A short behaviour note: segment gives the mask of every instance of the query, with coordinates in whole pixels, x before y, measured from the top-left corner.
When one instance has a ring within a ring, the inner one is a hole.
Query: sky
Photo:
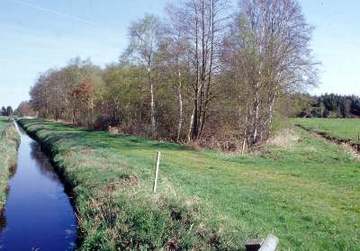
[[[59,1],[47,0],[0,0],[0,106],[10,105],[16,108],[21,101],[29,99],[29,90],[40,74],[50,68],[63,66],[72,58],[79,56],[84,59],[90,58],[92,62],[101,66],[117,61],[120,55],[127,45],[127,28],[131,22],[140,18],[146,13],[151,13],[161,16],[167,3],[175,0],[63,0]],[[311,90],[312,95],[333,92],[341,94],[353,94],[360,95],[360,43],[360,0],[347,0],[345,5],[342,0],[299,0],[308,23],[314,26],[312,46],[316,60],[321,62],[319,87]],[[236,0],[233,0],[236,8]]]

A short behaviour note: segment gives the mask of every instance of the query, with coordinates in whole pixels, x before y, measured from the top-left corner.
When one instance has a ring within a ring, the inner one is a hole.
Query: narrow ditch
[[[296,124],[296,126],[304,130],[317,135],[333,143],[340,145],[345,145],[351,148],[356,154],[360,154],[360,143],[355,143],[353,142],[349,139],[340,139],[327,134],[328,133],[315,131],[314,130],[307,128],[299,124]]]
[[[17,166],[14,174],[11,178],[9,184],[9,190],[3,214],[0,220],[0,250],[50,250],[54,251],[73,250],[76,248],[77,235],[77,222],[75,212],[70,199],[60,178],[56,173],[47,156],[43,153],[39,144],[30,137],[21,129],[17,127],[19,133],[21,137],[21,141],[18,152]]]

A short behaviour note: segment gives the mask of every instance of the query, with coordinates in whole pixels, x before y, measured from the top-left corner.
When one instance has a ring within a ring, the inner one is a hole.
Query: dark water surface
[[[39,144],[30,138],[23,130],[19,129],[21,137],[21,143],[19,149],[17,167],[14,175],[10,180],[10,189],[8,195],[4,213],[0,220],[0,250],[12,250],[16,251],[29,250],[47,250],[51,251],[62,250],[74,250],[76,239],[76,218],[69,198],[65,192],[64,187],[47,158],[41,150]]]

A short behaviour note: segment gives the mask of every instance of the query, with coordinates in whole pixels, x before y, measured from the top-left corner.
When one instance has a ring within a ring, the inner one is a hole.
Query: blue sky
[[[164,7],[169,0],[63,0],[59,1],[47,0],[0,0],[0,105],[11,105],[15,107],[22,101],[29,98],[28,93],[30,88],[40,73],[52,67],[60,67],[66,64],[73,57],[91,58],[93,62],[102,66],[117,60],[127,43],[127,28],[131,21],[141,17],[146,13],[151,13],[162,15]],[[320,69],[320,87],[310,92],[316,94],[331,92],[360,95],[360,30],[360,1],[354,0],[341,1],[335,0],[316,1],[312,0],[300,0],[305,15],[309,23],[315,26],[312,45],[316,59],[322,62]]]

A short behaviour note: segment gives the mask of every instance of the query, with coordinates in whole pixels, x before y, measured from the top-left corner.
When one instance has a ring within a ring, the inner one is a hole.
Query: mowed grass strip
[[[11,173],[15,171],[17,156],[17,150],[19,142],[19,136],[16,130],[9,120],[4,117],[0,117],[0,211],[3,209],[6,198],[6,192],[8,185],[8,183]]]
[[[245,241],[250,238],[264,238],[267,234],[272,233],[280,237],[280,250],[360,250],[360,163],[338,146],[321,139],[315,138],[304,130],[297,128],[286,131],[286,135],[280,135],[285,142],[269,144],[260,154],[243,156],[225,154],[209,150],[195,151],[180,145],[148,140],[140,137],[121,135],[112,135],[106,132],[92,132],[48,121],[23,119],[19,121],[30,134],[39,139],[51,155],[59,170],[74,189],[76,195],[75,204],[78,210],[82,241],[81,249],[85,250],[146,249],[166,248],[206,250],[210,249],[227,250],[241,250]],[[152,188],[154,173],[154,158],[157,150],[162,152],[160,171],[159,194],[153,195]]]
[[[292,120],[293,122],[313,131],[327,134],[327,135],[343,140],[349,140],[353,143],[357,143],[360,144],[360,139],[359,141],[360,133],[360,119],[347,119],[325,118],[297,118]]]

